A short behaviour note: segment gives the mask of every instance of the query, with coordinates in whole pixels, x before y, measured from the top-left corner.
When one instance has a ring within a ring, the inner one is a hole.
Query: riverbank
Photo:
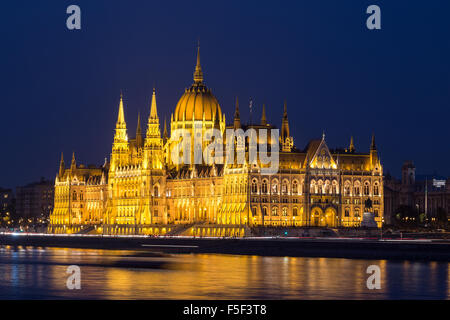
[[[450,262],[450,240],[416,239],[406,239],[400,240],[392,239],[334,238],[257,237],[247,238],[222,238],[166,237],[126,236],[64,235],[30,234],[0,234],[0,245],[19,246],[79,248],[138,250],[169,253],[211,253],[272,256],[314,257],[361,259],[412,260],[435,261],[443,261]]]

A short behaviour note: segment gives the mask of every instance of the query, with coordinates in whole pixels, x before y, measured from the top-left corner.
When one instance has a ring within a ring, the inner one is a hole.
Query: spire
[[[348,151],[351,153],[355,152],[354,140],[353,136],[351,136],[350,143]]]
[[[157,111],[156,96],[155,88],[153,88],[153,91],[151,104],[150,119],[158,119]]]
[[[62,177],[64,173],[65,169],[65,165],[64,161],[63,152],[61,152],[60,168],[59,169],[59,177]]]
[[[138,112],[137,124],[136,133],[136,137],[141,136],[142,131],[141,130],[140,116],[140,112]]]
[[[371,145],[370,149],[372,150],[376,150],[377,149],[376,146],[375,140],[375,136],[376,135],[372,134],[372,138]]]
[[[123,102],[123,95],[121,92],[120,96],[119,109],[117,122],[117,126],[126,124],[125,123],[124,111]]]
[[[197,53],[197,60],[195,69],[194,74],[194,82],[197,83],[202,83],[203,81],[203,74],[200,62],[200,45],[198,42]]]
[[[140,113],[138,113],[137,125],[136,130],[136,144],[137,148],[143,147],[142,146],[142,135],[140,119]]]
[[[282,127],[281,134],[283,138],[284,139],[288,137],[290,137],[289,128],[288,116],[287,111],[287,104],[285,100],[284,105],[284,109],[282,123]]]
[[[326,137],[325,132],[323,129],[322,140],[325,140],[325,135]]]
[[[265,104],[263,104],[262,110],[261,125],[267,125],[267,122],[265,108]]]
[[[236,101],[234,117],[234,128],[236,129],[241,127],[240,115],[239,110],[239,104],[238,97],[236,97]]]
[[[76,163],[75,156],[75,152],[73,152],[71,164],[71,170],[77,169],[76,168]]]
[[[166,119],[164,119],[164,126],[163,137],[166,141],[168,138],[168,133],[167,128]]]

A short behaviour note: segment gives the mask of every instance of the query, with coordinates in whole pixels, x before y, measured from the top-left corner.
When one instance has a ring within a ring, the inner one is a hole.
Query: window
[[[257,208],[256,207],[252,207],[252,216],[256,216],[257,214]]]
[[[158,217],[159,214],[158,209],[154,209],[154,217]]]
[[[263,180],[262,185],[262,193],[267,194],[268,192],[267,180]]]
[[[282,184],[282,194],[286,195],[288,192],[288,181],[286,180],[284,180]]]
[[[356,196],[359,196],[360,194],[360,184],[357,180],[354,185],[354,194],[352,195]]]
[[[364,195],[367,196],[369,195],[370,191],[369,183],[367,182],[365,182],[364,187]]]
[[[292,190],[293,194],[297,194],[298,192],[298,185],[297,181],[294,181],[292,186]]]
[[[344,216],[347,217],[351,216],[350,215],[350,213],[349,208],[345,208],[344,212]]]
[[[316,182],[313,180],[312,179],[310,186],[310,193],[312,194],[316,193]]]
[[[377,196],[379,195],[379,186],[377,182],[376,182],[374,186],[374,195]]]
[[[346,196],[350,196],[350,183],[348,182],[347,181],[344,187],[344,195]]]
[[[283,216],[287,216],[287,207],[283,207],[282,210],[282,214]]]
[[[77,194],[75,190],[73,193],[73,200],[76,201],[77,199]]]
[[[265,216],[269,215],[267,213],[267,207],[263,207],[262,212],[263,210],[263,215]]]
[[[295,206],[293,209],[293,216],[297,216],[298,214],[298,210]]]
[[[255,178],[253,181],[252,179],[252,183],[251,187],[252,193],[258,193],[258,188],[257,181]]]
[[[273,194],[277,194],[278,192],[278,183],[276,180],[272,182],[272,192]]]
[[[158,186],[155,186],[154,189],[154,195],[155,197],[159,197],[159,190]]]
[[[374,216],[377,217],[379,216],[379,212],[378,209],[375,209],[374,212]]]
[[[272,216],[278,216],[278,208],[277,207],[273,207],[272,210]]]

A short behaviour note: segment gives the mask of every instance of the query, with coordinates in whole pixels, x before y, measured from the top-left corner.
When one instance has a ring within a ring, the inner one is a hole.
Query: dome
[[[217,111],[220,119],[222,118],[221,110],[217,100],[210,90],[202,83],[195,83],[188,89],[187,89],[178,102],[175,110],[174,117],[174,121],[183,121],[183,119],[187,121],[198,120],[202,120],[211,121],[215,120]]]
[[[214,121],[216,117],[216,113],[218,112],[219,120],[222,120],[222,116],[221,109],[217,100],[210,90],[203,82],[203,75],[200,63],[200,53],[198,47],[197,60],[197,64],[194,73],[194,82],[190,88],[186,89],[184,93],[178,102],[174,114],[174,121],[190,121],[195,120],[202,121],[203,119],[206,121]]]

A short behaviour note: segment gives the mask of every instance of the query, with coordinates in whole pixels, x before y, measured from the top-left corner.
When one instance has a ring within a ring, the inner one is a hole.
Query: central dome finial
[[[197,83],[202,83],[203,81],[203,73],[201,68],[200,59],[200,42],[198,42],[197,51],[197,62],[194,73],[194,82]]]

